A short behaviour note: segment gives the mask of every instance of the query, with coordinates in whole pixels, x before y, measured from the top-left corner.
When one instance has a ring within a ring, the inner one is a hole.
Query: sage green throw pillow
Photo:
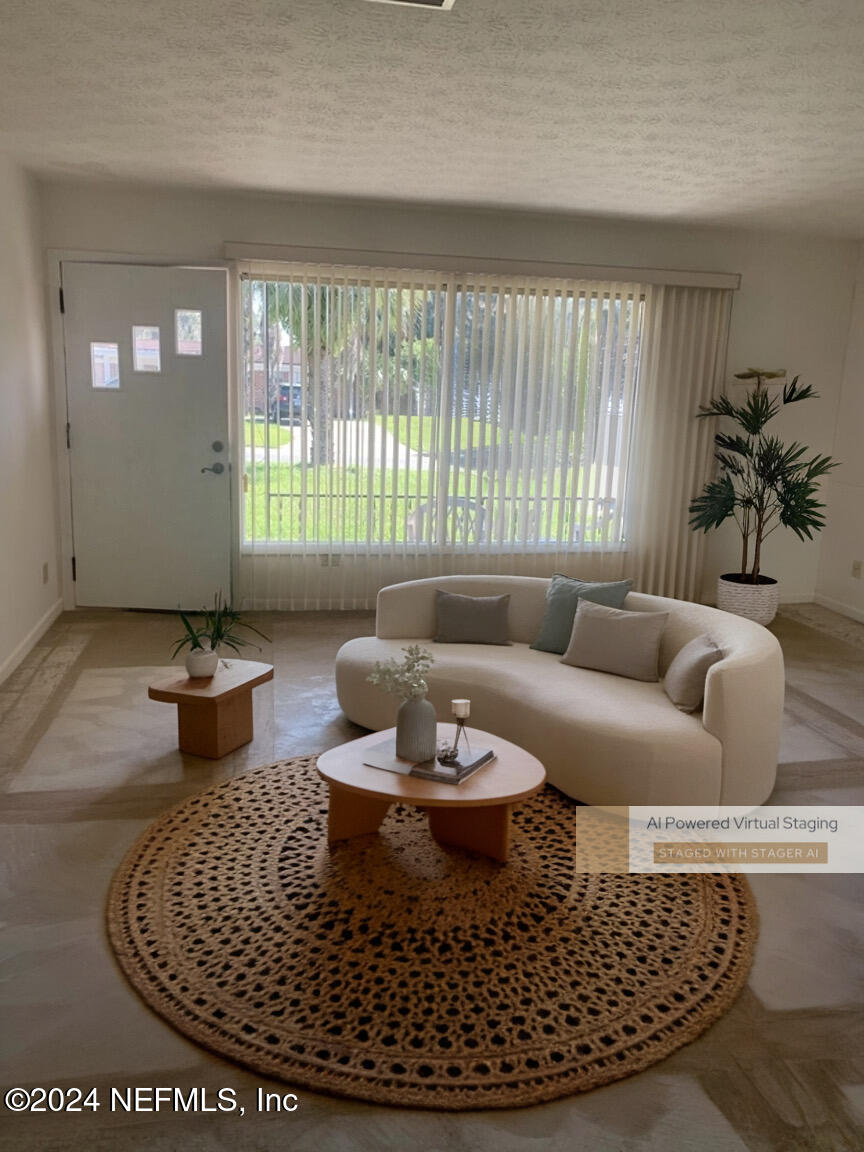
[[[596,670],[642,681],[657,681],[660,643],[669,616],[669,612],[630,612],[607,607],[582,599],[575,616],[570,642],[561,662],[573,666]]]
[[[587,582],[555,572],[546,593],[546,606],[539,633],[531,648],[542,651],[563,654],[568,646],[578,605],[580,598],[620,610],[633,583],[632,579],[610,582]]]
[[[689,712],[696,712],[702,704],[707,673],[711,666],[723,658],[723,653],[708,634],[701,634],[682,647],[671,662],[664,679],[663,686],[670,699],[680,711]]]

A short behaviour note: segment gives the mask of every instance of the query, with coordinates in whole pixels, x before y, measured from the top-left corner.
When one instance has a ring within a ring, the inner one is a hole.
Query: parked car
[[[308,413],[304,405],[302,385],[294,383],[280,383],[270,405],[270,417],[273,422],[295,425],[301,425],[307,421]]]

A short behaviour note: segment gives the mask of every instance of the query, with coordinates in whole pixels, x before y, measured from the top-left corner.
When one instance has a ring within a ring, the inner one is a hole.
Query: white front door
[[[63,262],[64,335],[75,570],[75,597],[77,605],[194,610],[210,602],[219,589],[230,597],[230,481],[227,408],[227,275],[223,270],[68,262]]]

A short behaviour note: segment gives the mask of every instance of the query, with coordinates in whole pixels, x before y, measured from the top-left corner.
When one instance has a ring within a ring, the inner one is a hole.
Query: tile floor
[[[730,1013],[697,1041],[641,1075],[582,1096],[532,1108],[456,1115],[390,1109],[298,1091],[298,1109],[290,1114],[258,1114],[255,1093],[281,1089],[194,1046],[149,1011],[125,983],[104,940],[103,907],[109,879],[129,844],[157,813],[207,784],[290,755],[323,750],[360,733],[339,711],[332,682],[332,659],[343,640],[371,631],[371,613],[270,614],[263,626],[273,638],[261,657],[275,663],[276,680],[255,690],[255,740],[217,763],[182,755],[176,748],[175,709],[146,699],[146,684],[164,663],[177,623],[163,614],[88,611],[64,615],[11,678],[0,686],[0,779],[2,783],[5,948],[1,959],[3,1086],[97,1088],[101,1100],[134,1087],[233,1088],[247,1114],[97,1111],[18,1116],[0,1108],[0,1148],[17,1152],[270,1150],[334,1152],[374,1149],[631,1152],[849,1152],[864,1148],[864,890],[860,876],[753,876],[761,919],[760,943],[748,987]],[[797,605],[774,623],[787,663],[787,709],[775,803],[864,803],[864,627],[822,610]]]

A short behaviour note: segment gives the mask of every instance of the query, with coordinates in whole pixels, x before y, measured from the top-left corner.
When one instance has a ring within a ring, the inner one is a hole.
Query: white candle
[[[470,716],[470,699],[455,699],[451,701],[452,712],[456,718],[466,719]]]

